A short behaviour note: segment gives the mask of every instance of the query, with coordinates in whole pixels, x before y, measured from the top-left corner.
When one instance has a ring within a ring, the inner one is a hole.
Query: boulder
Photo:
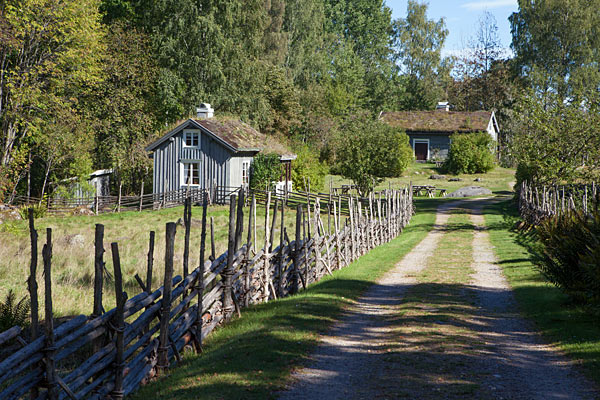
[[[484,179],[479,177],[474,180],[476,182],[482,182],[483,180]]]
[[[196,219],[192,218],[191,221],[191,227],[200,227],[202,226],[202,222],[200,219]],[[184,226],[184,222],[182,218],[179,218],[176,223],[180,226]]]
[[[66,242],[69,246],[78,247],[83,247],[85,243],[85,239],[83,235],[79,234],[75,234],[73,235],[69,235],[65,238]]]
[[[462,178],[454,177],[456,178],[451,178],[447,180],[450,182],[459,182],[463,180]]]
[[[456,198],[478,196],[491,195],[492,191],[490,189],[484,188],[477,186],[468,186],[459,189],[447,195],[447,197],[452,197]]]
[[[447,176],[443,175],[434,174],[430,176],[429,179],[435,180],[439,180],[446,179],[446,177]]]

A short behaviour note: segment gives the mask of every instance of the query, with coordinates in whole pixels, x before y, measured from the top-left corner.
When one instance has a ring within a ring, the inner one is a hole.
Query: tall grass
[[[95,224],[105,224],[104,247],[106,251],[104,258],[107,270],[112,271],[112,259],[110,255],[110,243],[116,241],[119,245],[125,290],[131,296],[141,291],[134,277],[137,272],[145,281],[149,234],[152,229],[156,232],[154,259],[153,288],[161,286],[164,272],[165,223],[177,221],[183,214],[183,207],[156,211],[128,212],[95,216],[54,216],[35,220],[39,236],[40,261],[42,245],[45,239],[45,228],[53,228],[53,250],[52,267],[54,308],[57,316],[91,314],[93,302],[94,258],[94,236]],[[26,281],[29,275],[30,247],[27,221],[13,221],[0,225],[0,289],[0,298],[12,290],[19,299],[28,295]],[[228,230],[228,206],[214,206],[209,208],[208,216],[214,218],[216,256],[226,251]],[[191,227],[190,269],[195,268],[199,262],[201,227],[197,224]],[[175,245],[175,274],[182,272],[184,237],[184,226],[178,226]],[[264,245],[264,223],[265,207],[259,205],[257,209],[257,249]],[[115,307],[114,292],[111,280],[105,282],[104,306],[106,310]],[[285,226],[289,232],[294,232],[295,211],[286,208]],[[202,212],[201,207],[193,207],[192,218],[199,222]],[[244,208],[244,240],[246,240],[249,208]],[[279,241],[280,223],[278,220],[274,242],[277,247]],[[43,282],[42,269],[39,264],[37,282]],[[43,285],[39,283],[39,298],[43,299]],[[208,240],[206,254],[210,255],[210,244]],[[43,300],[39,308],[43,311]]]

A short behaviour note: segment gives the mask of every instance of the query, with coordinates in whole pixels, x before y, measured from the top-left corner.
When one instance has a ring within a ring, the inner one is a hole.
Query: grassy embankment
[[[373,250],[346,268],[335,272],[333,277],[328,277],[295,296],[252,307],[244,312],[241,319],[235,319],[209,336],[202,356],[188,356],[180,367],[173,370],[170,376],[142,388],[133,398],[142,399],[149,397],[159,399],[213,399],[217,398],[238,399],[260,399],[271,398],[274,391],[281,389],[293,368],[300,365],[317,343],[320,333],[325,331],[339,316],[343,308],[359,296],[384,273],[390,269],[423,238],[432,227],[435,217],[435,209],[441,200],[418,200],[417,205],[418,212],[410,224],[398,238]]]
[[[508,200],[489,207],[485,214],[486,223],[490,228],[490,238],[497,256],[514,292],[522,313],[533,322],[548,341],[580,364],[587,375],[600,385],[600,322],[598,318],[587,313],[581,308],[570,303],[568,297],[557,288],[547,282],[537,270],[531,260],[532,258],[527,249],[527,245],[522,244],[523,238],[510,229],[518,216],[515,205]]]

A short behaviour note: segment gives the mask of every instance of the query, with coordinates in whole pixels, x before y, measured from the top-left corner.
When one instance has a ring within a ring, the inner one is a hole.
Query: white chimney
[[[450,109],[450,107],[449,102],[438,102],[437,107],[436,105],[436,110],[439,111],[444,111],[448,112]]]
[[[212,118],[214,114],[214,110],[209,103],[202,103],[196,110],[198,119],[205,119]]]

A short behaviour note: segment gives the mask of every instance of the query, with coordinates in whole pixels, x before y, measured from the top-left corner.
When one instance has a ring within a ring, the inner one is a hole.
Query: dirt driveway
[[[495,399],[598,399],[596,388],[579,373],[569,361],[543,342],[530,324],[518,315],[512,293],[495,259],[481,211],[488,199],[448,202],[438,209],[435,227],[424,240],[350,308],[345,313],[343,317],[322,340],[306,367],[293,373],[289,389],[280,395],[280,399]]]

